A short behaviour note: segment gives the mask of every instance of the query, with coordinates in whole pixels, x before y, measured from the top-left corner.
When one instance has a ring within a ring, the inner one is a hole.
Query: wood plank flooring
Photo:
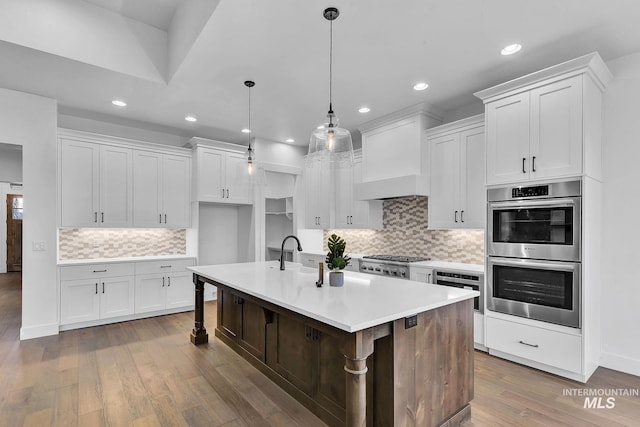
[[[193,313],[184,313],[65,332],[55,336],[19,342],[21,311],[20,273],[0,274],[0,427],[31,426],[323,426],[322,422],[213,336],[216,319],[216,302],[205,303],[206,322],[211,343],[198,347],[189,344],[189,333],[193,325]],[[640,378],[599,367],[587,386],[476,352],[475,359],[475,397],[472,403],[472,417],[464,426],[640,426],[640,397],[617,397],[613,409],[584,409],[584,397],[563,396],[563,389],[583,389],[640,388]]]

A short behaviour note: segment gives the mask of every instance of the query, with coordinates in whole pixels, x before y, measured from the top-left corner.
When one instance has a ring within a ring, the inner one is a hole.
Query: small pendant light
[[[247,167],[248,174],[253,175],[255,156],[255,150],[253,149],[251,144],[252,140],[251,117],[251,98],[250,91],[251,93],[251,88],[255,86],[255,82],[247,80],[243,83],[248,89],[248,130],[247,134],[249,135],[248,148],[246,153]]]
[[[338,167],[350,167],[353,163],[353,145],[351,135],[349,131],[338,126],[339,121],[333,110],[332,103],[332,62],[333,40],[333,22],[339,15],[339,10],[333,6],[325,9],[323,15],[330,23],[330,49],[329,72],[329,110],[327,115],[329,122],[315,129],[311,134],[307,159],[307,163],[313,165],[315,161],[332,163]]]

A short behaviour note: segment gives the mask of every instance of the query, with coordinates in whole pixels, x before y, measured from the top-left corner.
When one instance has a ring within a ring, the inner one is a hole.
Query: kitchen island
[[[280,271],[278,262],[265,262],[191,267],[196,291],[195,327],[191,335],[191,343],[202,344],[209,340],[204,323],[204,282],[218,286],[216,337],[231,347],[329,425],[342,426],[421,426],[456,425],[470,415],[469,403],[473,396],[473,299],[478,292],[346,271],[344,287],[330,287],[326,276],[324,286],[316,288],[317,270],[288,262],[285,271]]]

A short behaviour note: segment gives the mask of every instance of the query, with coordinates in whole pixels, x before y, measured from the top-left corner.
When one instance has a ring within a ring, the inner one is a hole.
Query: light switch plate
[[[32,244],[32,250],[35,251],[45,251],[46,247],[46,246],[44,241],[33,241]]]

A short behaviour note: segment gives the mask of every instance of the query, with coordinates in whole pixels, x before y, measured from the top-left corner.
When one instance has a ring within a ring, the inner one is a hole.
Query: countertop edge
[[[64,266],[90,265],[91,264],[106,264],[117,263],[136,262],[157,261],[177,259],[178,260],[196,259],[196,256],[186,255],[163,255],[161,256],[152,256],[130,257],[108,258],[77,259],[61,260],[57,260],[57,266],[61,267]]]

